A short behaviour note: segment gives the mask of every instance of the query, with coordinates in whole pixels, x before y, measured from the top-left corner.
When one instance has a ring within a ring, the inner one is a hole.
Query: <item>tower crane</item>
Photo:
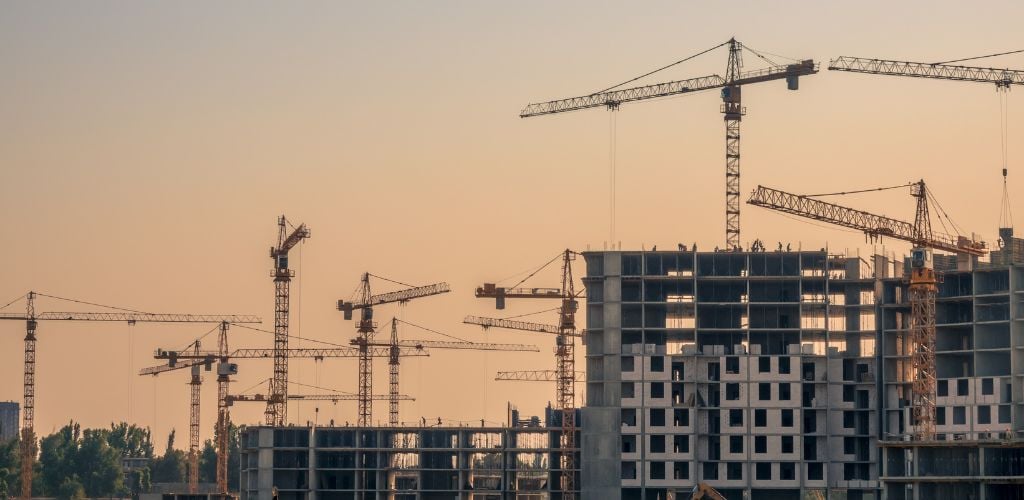
[[[536,346],[519,344],[508,344],[482,343],[462,341],[410,340],[398,340],[398,323],[404,324],[441,334],[448,335],[408,322],[393,317],[391,321],[391,340],[389,344],[369,342],[365,345],[369,347],[387,347],[391,354],[389,358],[389,396],[389,425],[395,427],[399,425],[399,369],[401,348],[413,348],[417,349],[430,348],[488,351],[519,351],[540,352]],[[351,344],[358,346],[362,346],[359,339],[352,339]]]
[[[519,323],[520,329],[556,334],[556,362],[555,379],[557,391],[556,400],[562,415],[562,426],[560,440],[561,489],[563,499],[574,499],[577,491],[575,476],[576,462],[575,455],[577,427],[575,417],[575,383],[577,379],[575,368],[575,338],[580,336],[576,329],[575,316],[578,306],[572,269],[572,263],[577,253],[568,248],[509,289],[498,287],[492,282],[477,288],[475,295],[479,298],[495,298],[496,309],[503,309],[507,298],[556,299],[560,301],[557,326],[524,322],[507,322],[498,319],[469,317],[463,322],[479,324],[485,327],[507,327]],[[522,283],[560,258],[562,263],[561,288],[518,288]]]
[[[469,315],[464,318],[463,323],[481,326],[485,330],[492,327],[515,330],[554,334],[559,335],[559,326],[511,319],[483,317]],[[499,371],[494,380],[503,381],[546,381],[550,382],[557,381],[557,370],[537,370],[533,371]],[[575,381],[584,382],[583,372],[576,372]],[[565,335],[575,338],[582,338],[579,332]],[[485,288],[492,285],[488,283]]]
[[[189,368],[192,374],[190,416],[190,450],[199,450],[199,422],[200,408],[199,387],[201,383],[200,369],[210,370],[216,363],[218,378],[218,411],[216,439],[217,463],[217,487],[219,493],[227,493],[228,435],[230,419],[229,407],[234,400],[229,398],[228,387],[231,375],[238,375],[238,366],[230,359],[270,359],[281,353],[276,349],[239,349],[229,352],[227,341],[228,323],[223,322],[220,327],[220,333],[217,351],[203,351],[199,349],[199,341],[194,342],[192,351],[177,351],[157,349],[154,354],[155,359],[167,360],[166,364],[143,368],[138,374],[155,376],[165,372]],[[290,358],[322,359],[327,358],[354,358],[362,355],[357,348],[301,349],[287,349],[286,356]],[[424,347],[401,347],[397,356],[425,356],[430,355]],[[391,349],[374,349],[368,355],[372,357],[390,357],[395,355]],[[267,402],[274,396],[249,397],[246,401]],[[190,454],[190,470],[198,471],[198,453],[194,462]],[[287,400],[310,400],[310,397],[289,395]],[[190,492],[194,492],[191,478],[198,475],[190,476]]]
[[[20,444],[20,451],[22,498],[29,500],[32,496],[32,486],[33,466],[37,452],[34,425],[35,404],[36,394],[35,389],[37,328],[39,321],[86,321],[123,322],[133,325],[140,322],[157,323],[261,323],[259,317],[250,315],[212,315],[151,313],[115,308],[118,312],[37,312],[35,306],[36,296],[95,306],[96,304],[53,296],[31,291],[26,296],[26,310],[24,314],[16,313],[0,313],[0,320],[17,320],[26,322],[26,335],[24,341],[24,363],[23,382],[24,390],[23,421]]]
[[[358,336],[355,344],[362,354],[359,359],[359,393],[357,426],[371,426],[372,418],[372,365],[369,353],[370,345],[377,326],[373,319],[373,306],[391,303],[405,303],[412,299],[451,292],[449,285],[443,282],[422,286],[412,286],[365,272],[362,276],[360,284],[355,294],[359,298],[348,301],[338,300],[337,309],[343,312],[344,320],[351,320],[353,310],[361,310],[361,317],[357,327]],[[370,276],[407,287],[400,290],[375,295],[371,294]]]
[[[200,369],[205,368],[208,372],[216,361],[218,396],[215,449],[217,454],[216,477],[217,493],[226,494],[228,490],[227,484],[228,440],[230,421],[229,411],[225,402],[231,375],[237,375],[237,364],[229,362],[227,334],[230,323],[223,322],[219,325],[218,348],[216,352],[201,352],[199,339],[193,342],[191,352],[187,351],[181,355],[193,362],[179,365],[171,361],[168,365],[145,368],[140,371],[140,375],[157,375],[163,372],[186,368],[191,368],[190,441],[190,473],[189,492],[195,494],[198,490],[198,461],[200,406],[200,390],[201,382]],[[157,350],[158,355],[167,351]]]
[[[1000,95],[1001,107],[1001,143],[1003,188],[1003,212],[1009,214],[1007,183],[1007,152],[1008,142],[1006,121],[1007,117],[1007,101],[1003,99],[1003,93],[1010,89],[1012,85],[1024,85],[1024,71],[1017,70],[956,65],[948,63],[981,59],[1014,53],[1019,51],[973,57],[938,63],[927,63],[843,56],[830,61],[828,70],[888,76],[897,76],[958,81],[976,82],[993,84]],[[1004,222],[1012,226],[1008,216],[1005,220],[1000,220],[1000,237],[1009,244],[1008,238],[1012,235],[1012,227],[1003,226]]]
[[[871,238],[890,237],[910,242],[913,246],[908,290],[911,307],[910,336],[913,343],[911,362],[915,372],[912,383],[912,403],[914,433],[917,440],[934,440],[935,431],[936,370],[935,365],[935,299],[937,291],[937,279],[933,263],[932,250],[941,250],[956,253],[960,263],[968,264],[972,258],[986,254],[986,244],[973,238],[945,235],[932,231],[929,212],[930,195],[923,180],[911,184],[911,194],[916,200],[915,219],[912,223],[845,207],[806,196],[793,194],[759,185],[747,202],[753,205],[862,231]]]
[[[295,274],[289,267],[289,251],[312,234],[305,224],[301,224],[288,233],[289,222],[282,214],[278,220],[278,246],[270,248],[270,256],[274,263],[274,268],[271,272],[275,287],[274,364],[273,376],[270,386],[270,395],[265,412],[265,421],[268,426],[284,426],[287,422],[288,341],[289,336],[290,296],[290,283]]]
[[[616,112],[622,103],[661,98],[712,89],[720,88],[723,103],[720,110],[724,116],[726,128],[726,248],[733,249],[740,247],[740,123],[746,111],[741,102],[741,90],[744,85],[776,80],[785,79],[790,90],[797,90],[799,77],[818,73],[818,65],[810,59],[783,65],[777,64],[769,58],[732,38],[727,42],[618,85],[588,95],[526,105],[519,115],[523,118],[600,107]],[[702,77],[623,89],[619,87],[724,46],[728,46],[728,57],[725,77],[716,74]],[[768,68],[743,72],[742,49],[746,49],[769,64]]]

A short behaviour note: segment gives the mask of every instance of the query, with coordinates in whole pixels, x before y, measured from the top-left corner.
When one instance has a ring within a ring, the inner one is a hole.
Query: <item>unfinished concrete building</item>
[[[935,260],[944,277],[937,302],[938,441],[924,445],[910,441],[909,309],[904,278],[908,263],[832,255],[825,251],[771,252],[587,252],[587,401],[582,413],[582,490],[584,498],[685,498],[697,483],[708,483],[730,498],[936,498],[942,488],[955,482],[963,498],[1018,498],[1024,488],[1024,464],[1020,437],[1024,412],[1021,383],[1024,340],[1018,323],[1024,319],[1024,268],[1014,263],[1020,241],[1009,241],[1006,251],[995,254],[994,263],[967,263],[974,267],[958,271],[956,258]]]
[[[10,401],[8,402],[0,402],[0,443],[5,443],[10,440],[17,438],[19,433],[20,404],[17,402]]]
[[[991,264],[936,256],[935,267],[943,274],[936,303],[937,439],[932,442],[911,442],[909,309],[905,278],[909,262],[830,254],[827,250],[758,252],[628,251],[586,252],[586,398],[580,419],[579,493],[582,498],[683,499],[702,482],[735,499],[873,498],[918,500],[953,495],[965,499],[1023,498],[1024,494],[1024,326],[1024,244],[1007,233],[1005,249],[994,253]],[[274,486],[283,498],[559,498],[557,416],[549,415],[543,428],[317,428],[310,438],[310,428],[250,428],[243,433],[242,496],[267,499]]]
[[[799,498],[818,492],[843,490],[849,498],[871,497],[879,488],[877,459],[878,407],[876,371],[876,282],[864,261],[831,255],[824,250],[803,252],[586,252],[587,268],[587,401],[582,413],[582,489],[584,498],[685,498],[697,483],[707,483],[732,498]]]
[[[560,498],[558,469],[560,422],[555,421],[561,413],[549,409],[547,427],[535,418],[520,425],[514,418],[510,427],[381,427],[366,428],[346,427],[253,427],[245,429],[241,436],[241,499],[270,500],[276,492],[278,499],[384,499],[407,500],[450,499],[484,500]]]
[[[880,305],[882,323],[881,364],[883,368],[882,388],[884,399],[882,475],[887,499],[926,499],[940,496],[983,499],[1024,498],[1024,448],[1020,439],[1024,417],[1021,378],[1024,374],[1024,332],[1020,323],[1024,318],[1024,268],[1020,264],[1022,241],[1012,237],[1012,231],[1000,230],[1007,244],[992,256],[992,263],[978,263],[973,270],[957,270],[953,260],[935,266],[943,272],[936,300],[936,353],[937,383],[935,443],[919,443],[903,439],[911,424],[909,407],[911,370],[907,332],[910,311],[906,303],[906,284],[897,277],[883,277]],[[892,273],[899,276],[902,262]]]

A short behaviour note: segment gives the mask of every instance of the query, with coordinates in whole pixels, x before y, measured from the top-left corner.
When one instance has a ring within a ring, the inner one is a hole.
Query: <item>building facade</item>
[[[487,500],[560,498],[558,461],[559,429],[552,427],[411,427],[389,428],[318,427],[249,427],[241,433],[241,500],[270,500],[276,492],[279,499],[375,499],[420,500],[445,499]]]
[[[937,433],[935,442],[910,442],[912,366],[906,274],[910,263],[875,256],[868,260],[821,251],[774,252],[612,251],[586,253],[585,403],[580,411],[579,486],[582,499],[685,499],[702,482],[733,499],[929,499],[951,495],[982,500],[1024,497],[1024,266],[1014,256],[1024,244],[1015,239],[988,264],[935,256],[941,276],[936,302]],[[282,498],[558,498],[558,425],[550,413],[544,427],[470,428],[248,428],[242,435],[242,497],[267,499],[275,486]]]
[[[937,442],[910,443],[911,348],[905,275],[909,263],[831,255],[824,250],[811,252],[585,252],[587,264],[587,401],[582,413],[582,489],[584,498],[685,498],[699,482],[709,484],[730,498],[935,498],[944,484],[959,481],[966,498],[1019,498],[1007,494],[1024,491],[1024,449],[1022,445],[1024,346],[1020,321],[1024,320],[1024,269],[1000,253],[994,264],[965,263],[974,269],[957,270],[957,259],[935,259],[943,277],[936,302]]]
[[[1021,378],[1024,374],[1024,301],[1024,269],[1013,256],[1021,241],[1013,238],[1012,243],[992,257],[995,264],[982,264],[970,271],[956,271],[949,262],[938,286],[936,302],[936,443],[914,443],[903,439],[911,424],[910,404],[912,367],[910,358],[909,317],[905,284],[898,278],[883,278],[881,302],[882,332],[881,359],[884,401],[882,470],[886,499],[926,499],[949,494],[965,499],[1024,498],[1024,449],[1021,442],[1024,418]]]
[[[20,404],[16,402],[0,402],[0,442],[5,442],[17,438],[19,434]]]
[[[586,404],[582,411],[582,489],[584,498],[685,498],[698,483],[707,483],[731,498],[802,498],[839,490],[848,498],[872,497],[878,490],[878,407],[876,369],[876,281],[862,260],[829,255],[825,252],[587,252]]]

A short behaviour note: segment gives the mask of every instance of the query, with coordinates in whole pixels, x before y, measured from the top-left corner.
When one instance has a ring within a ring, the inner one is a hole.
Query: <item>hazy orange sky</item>
[[[276,2],[70,3],[6,2],[0,4],[0,137],[3,304],[28,290],[157,312],[255,313],[273,327],[273,294],[267,250],[276,237],[275,217],[281,213],[311,226],[314,237],[293,256],[300,277],[293,287],[293,334],[344,344],[356,331],[334,308],[335,300],[349,297],[364,270],[413,284],[447,280],[455,292],[376,311],[382,324],[393,315],[468,339],[537,344],[540,354],[444,352],[402,363],[402,391],[419,399],[402,407],[402,418],[504,422],[506,400],[537,415],[554,394],[554,385],[493,382],[495,370],[553,368],[553,337],[476,329],[460,323],[465,314],[496,315],[491,302],[473,299],[473,287],[539,265],[567,247],[600,249],[608,237],[608,112],[598,109],[523,121],[517,113],[529,102],[587,94],[718,44],[733,36],[757,50],[824,62],[821,74],[802,79],[800,92],[788,92],[780,81],[744,90],[742,193],[764,184],[804,193],[884,186],[924,178],[957,223],[995,243],[1001,187],[998,95],[991,85],[870,76],[823,71],[829,57],[847,55],[933,62],[1020,49],[1021,2],[861,2],[506,2]],[[724,241],[724,127],[715,91],[623,107],[618,114],[618,236],[624,249],[697,242],[706,250]],[[172,426],[185,447],[188,407],[187,372],[174,372],[154,379],[135,376],[157,347],[179,347],[208,330],[203,326],[42,323],[39,330],[36,430],[46,434],[72,417],[91,427],[128,418],[153,428],[159,444]],[[744,205],[742,238],[871,253],[860,234],[803,223]],[[23,322],[0,323],[0,400],[21,401]],[[355,391],[356,362],[336,359],[322,364],[292,362],[293,381]],[[914,202],[904,191],[844,198],[847,204],[910,220]],[[641,83],[724,73],[726,53],[721,49]],[[1010,192],[1024,197],[1017,159],[1018,90],[1009,94]],[[235,392],[270,376],[270,361],[243,362]],[[211,437],[215,410],[214,376],[203,389],[203,439]],[[321,420],[355,421],[355,404],[321,404]],[[232,345],[271,347],[271,337],[235,329]],[[259,422],[263,405],[235,407],[235,422]],[[291,404],[291,422],[310,420],[315,404]],[[1019,54],[977,64],[1022,68]],[[386,393],[386,365],[377,363],[375,392]],[[549,308],[542,304],[511,304],[508,315]],[[40,310],[67,310],[71,306],[40,300]],[[374,419],[387,420],[386,404],[377,404]],[[405,337],[435,338],[429,334],[403,330]],[[764,66],[748,54],[747,69]]]

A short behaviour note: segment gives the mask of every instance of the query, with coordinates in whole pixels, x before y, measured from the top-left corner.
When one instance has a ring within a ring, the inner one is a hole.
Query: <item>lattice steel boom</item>
[[[873,238],[882,237],[890,237],[910,242],[916,245],[957,253],[966,253],[972,255],[985,255],[985,243],[968,239],[961,236],[956,237],[934,233],[930,231],[926,234],[916,228],[914,224],[884,216],[850,208],[808,197],[794,194],[763,186],[758,186],[749,199],[749,204],[858,230]],[[923,190],[923,181],[919,181],[914,189]]]
[[[537,370],[535,371],[498,371],[495,377],[495,381],[524,381],[547,382],[553,382],[558,380],[559,376],[558,371],[554,370]],[[577,370],[574,374],[574,380],[577,382],[585,382],[585,373]]]
[[[539,352],[537,346],[517,344],[505,344],[424,340],[399,340],[397,323],[404,323],[411,326],[420,327],[393,317],[391,321],[391,336],[390,343],[370,343],[366,345],[370,348],[387,348],[393,353],[389,358],[389,395],[393,397],[389,402],[389,425],[395,427],[399,425],[399,370],[401,353],[402,349],[414,348],[418,350],[429,348],[487,351],[526,351]],[[350,342],[355,345],[360,345],[360,339],[354,339]]]
[[[913,372],[911,386],[914,437],[918,440],[933,440],[935,436],[936,371],[935,362],[935,300],[937,289],[937,280],[931,257],[933,249],[943,250],[966,256],[977,256],[985,253],[986,243],[970,238],[939,235],[932,231],[929,212],[929,195],[924,180],[911,184],[911,193],[916,199],[915,219],[912,223],[849,208],[808,197],[759,186],[748,202],[754,205],[862,231],[870,237],[888,236],[912,243],[916,247],[912,250],[911,269],[908,289],[911,308],[910,323],[910,334],[913,345],[911,360]]]
[[[38,451],[34,427],[36,390],[35,383],[37,357],[36,352],[37,339],[36,334],[39,321],[83,321],[124,322],[130,325],[138,323],[261,323],[260,317],[251,315],[221,315],[174,313],[116,312],[36,312],[35,301],[38,294],[30,290],[26,296],[26,310],[25,314],[15,313],[0,313],[0,320],[22,320],[26,322],[26,335],[24,339],[23,404],[23,418],[19,451],[20,461],[21,498],[32,499],[32,485],[33,469]]]
[[[448,283],[442,282],[424,286],[419,286],[375,295],[371,293],[370,277],[374,276],[367,272],[363,274],[358,291],[359,301],[350,301],[338,300],[337,309],[343,312],[344,319],[351,320],[353,311],[360,310],[361,315],[357,330],[358,335],[352,342],[360,351],[358,378],[359,392],[357,425],[363,427],[372,425],[372,362],[370,354],[377,323],[373,320],[373,306],[391,303],[404,303],[413,299],[451,292]],[[388,350],[392,346],[385,346]]]
[[[556,370],[538,373],[532,378],[524,373],[519,380],[552,380],[556,382],[556,401],[561,414],[560,453],[559,457],[560,487],[563,499],[575,499],[577,491],[576,478],[576,426],[575,387],[577,376],[575,369],[575,338],[581,335],[576,331],[575,316],[578,306],[572,267],[576,253],[566,248],[561,255],[561,288],[512,288],[523,292],[508,295],[504,288],[499,288],[492,284],[487,284],[477,289],[477,297],[484,298],[497,297],[496,308],[504,309],[504,297],[538,298],[558,298],[561,302],[558,312],[558,325],[549,325],[504,319],[467,316],[463,323],[480,325],[485,328],[497,327],[556,334]],[[551,294],[549,290],[558,290],[558,295]],[[546,263],[541,269],[555,261]]]
[[[740,247],[740,122],[745,112],[741,99],[741,86],[785,78],[789,90],[797,90],[799,77],[818,73],[818,65],[812,60],[803,60],[793,64],[779,65],[771,62],[769,67],[755,71],[743,72],[741,52],[744,48],[751,50],[733,38],[718,47],[728,45],[729,51],[725,77],[714,75],[618,90],[610,90],[572,98],[529,104],[519,113],[522,118],[601,107],[614,111],[623,103],[662,98],[705,90],[721,88],[722,108],[726,126],[726,248],[732,249]],[[768,61],[762,54],[755,52],[761,58]]]
[[[1008,87],[1012,85],[1024,85],[1024,71],[1016,70],[914,62],[853,57],[842,56],[831,61],[828,66],[829,70],[881,75],[900,76],[961,81],[992,83],[1000,87]]]
[[[466,324],[472,324],[481,326],[486,329],[492,327],[524,331],[529,331],[556,334],[560,334],[560,330],[558,325],[545,324],[499,318],[495,318],[472,316],[466,316],[462,322]]]

